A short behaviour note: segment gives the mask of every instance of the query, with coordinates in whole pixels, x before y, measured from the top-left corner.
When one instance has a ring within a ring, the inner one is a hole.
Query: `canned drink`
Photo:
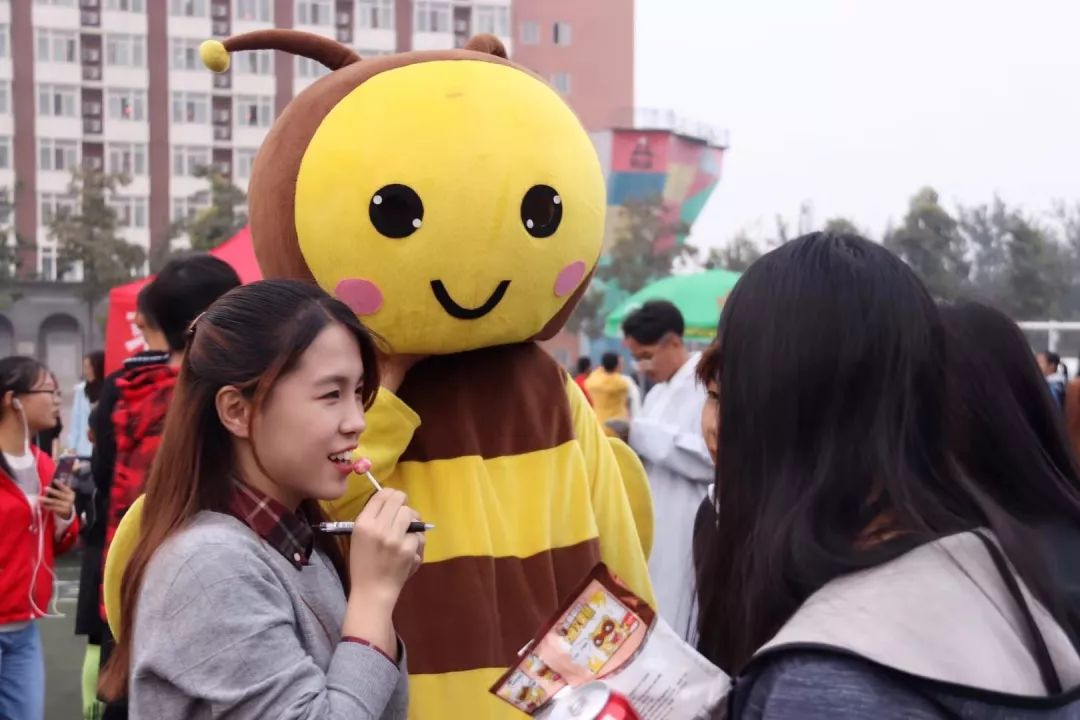
[[[627,698],[613,690],[602,682],[594,681],[571,690],[556,702],[549,720],[642,720]]]

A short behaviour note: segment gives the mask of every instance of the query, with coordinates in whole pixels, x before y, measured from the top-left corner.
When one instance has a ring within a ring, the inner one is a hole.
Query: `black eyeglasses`
[[[58,389],[41,389],[37,390],[33,390],[27,391],[21,394],[48,394],[52,395],[55,399],[61,399],[63,393]]]

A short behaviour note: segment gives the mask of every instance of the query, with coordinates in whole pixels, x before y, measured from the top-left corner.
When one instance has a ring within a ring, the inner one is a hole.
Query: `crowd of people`
[[[907,266],[886,249],[856,236],[815,233],[790,241],[750,266],[726,301],[714,343],[701,353],[688,350],[681,313],[672,303],[652,300],[627,317],[623,327],[625,351],[650,387],[643,400],[619,353],[604,354],[597,369],[580,362],[573,377],[612,442],[627,442],[647,471],[655,526],[648,561],[658,611],[668,624],[736,681],[725,710],[730,718],[903,718],[1072,716],[1080,672],[1080,468],[1064,422],[1070,387],[1053,354],[1034,356],[1017,324],[995,309],[974,302],[937,303]],[[101,354],[87,355],[64,444],[78,460],[68,482],[55,482],[54,448],[36,445],[59,422],[60,391],[50,370],[30,357],[0,359],[0,544],[12,550],[0,567],[0,717],[42,718],[46,679],[37,619],[50,615],[54,557],[82,542],[82,566],[76,628],[89,642],[84,667],[84,717],[274,717],[405,718],[408,712],[407,650],[395,630],[394,605],[424,558],[424,533],[408,531],[420,517],[398,489],[378,490],[356,518],[347,547],[316,529],[364,462],[355,457],[377,394],[394,392],[421,359],[389,355],[348,307],[308,282],[275,279],[242,286],[229,265],[198,254],[172,260],[138,296],[138,322],[148,347],[107,377]],[[114,639],[101,599],[102,565],[120,521],[144,492],[139,541],[128,563]]]

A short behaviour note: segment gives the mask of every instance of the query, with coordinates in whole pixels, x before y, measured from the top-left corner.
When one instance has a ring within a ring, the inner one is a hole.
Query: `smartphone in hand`
[[[57,462],[56,468],[51,483],[54,486],[59,486],[72,487],[74,480],[75,465],[77,460],[75,455],[72,454],[68,455],[62,455]]]

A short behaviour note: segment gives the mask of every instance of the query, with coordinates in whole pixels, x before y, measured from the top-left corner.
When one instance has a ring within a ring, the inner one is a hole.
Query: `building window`
[[[0,82],[0,114],[7,114],[11,112],[10,97],[10,82]]]
[[[147,199],[142,196],[123,196],[111,198],[108,202],[111,209],[115,212],[118,226],[122,228],[145,228],[147,224]]]
[[[172,69],[177,70],[204,71],[199,55],[200,40],[187,38],[170,38]]]
[[[451,31],[451,10],[450,3],[430,0],[418,0],[414,4],[414,28],[416,32],[428,32],[447,33]]]
[[[235,101],[235,108],[234,115],[238,126],[245,127],[269,127],[273,118],[273,98],[269,96],[238,96]]]
[[[36,59],[41,62],[74,63],[78,61],[78,37],[75,32],[42,28],[38,28],[36,38]]]
[[[256,149],[237,148],[234,152],[234,163],[236,170],[236,176],[239,178],[250,178],[256,153]]]
[[[505,37],[509,35],[509,7],[502,5],[478,5],[474,5],[473,12],[474,33],[487,33]]]
[[[565,72],[560,72],[552,74],[551,78],[552,85],[558,92],[565,96],[570,94],[571,90],[571,83],[570,74]]]
[[[108,171],[112,173],[123,173],[129,176],[142,176],[146,174],[146,163],[147,149],[145,144],[117,143],[109,143],[107,148],[108,162]]]
[[[76,117],[77,90],[76,86],[41,84],[38,87],[38,114],[47,117]]]
[[[325,66],[318,62],[302,56],[296,56],[296,75],[301,78],[316,78],[324,76],[330,72]]]
[[[42,223],[45,224],[51,222],[62,210],[69,214],[75,212],[76,206],[75,200],[72,196],[55,193],[43,192],[39,194],[39,210]]]
[[[262,75],[270,75],[274,74],[273,50],[256,50],[242,53],[233,56],[237,74]]]
[[[145,121],[146,94],[144,90],[128,89],[109,89],[107,102],[108,108],[108,118],[116,120]]]
[[[187,92],[172,92],[172,122],[180,124],[205,124],[209,122],[209,115],[210,97],[207,93]]]
[[[108,34],[106,41],[106,64],[115,66],[146,67],[145,37],[141,35]]]
[[[358,0],[358,24],[359,28],[376,29],[395,29],[394,0]]]
[[[210,206],[209,196],[206,192],[201,192],[189,197],[180,197],[172,199],[171,215],[171,221],[176,222],[190,220],[194,218],[199,211]]]
[[[60,7],[75,7],[75,0],[35,0],[35,3],[41,5],[48,5]]]
[[[198,169],[209,167],[210,163],[210,151],[209,147],[185,146],[173,146],[173,175],[195,177]]]
[[[0,136],[0,170],[6,170],[11,169],[12,165],[11,150],[11,142],[12,140],[10,136]],[[0,203],[1,207],[4,203]]]
[[[9,25],[6,23],[0,23],[0,58],[5,58],[9,57]]]
[[[242,21],[269,22],[273,22],[273,17],[271,0],[235,0],[234,20]]]
[[[553,24],[553,40],[554,44],[562,46],[567,46],[571,44],[571,26],[569,23],[557,22]]]
[[[41,245],[37,251],[37,255],[39,267],[38,269],[39,277],[43,280],[52,281],[56,281],[56,256],[57,250],[55,246],[49,246]]]
[[[297,24],[306,25],[326,25],[332,23],[331,6],[330,0],[297,0],[296,7],[296,18]]]
[[[131,12],[136,13],[142,13],[145,9],[145,5],[144,0],[106,0],[106,10]]]
[[[38,142],[39,154],[39,169],[43,171],[62,171],[74,169],[78,165],[79,142],[75,140],[64,140],[45,138],[40,138]]]
[[[174,16],[195,17],[207,17],[207,4],[206,0],[170,0],[170,14]]]
[[[540,43],[540,24],[534,21],[526,21],[521,23],[520,36],[522,44],[529,45],[535,45]]]

